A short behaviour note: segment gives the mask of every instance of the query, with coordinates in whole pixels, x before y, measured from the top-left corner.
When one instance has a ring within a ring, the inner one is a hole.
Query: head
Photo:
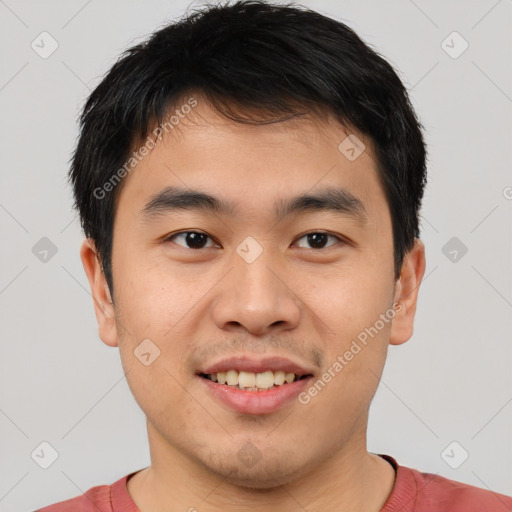
[[[248,1],[204,8],[158,31],[146,41],[126,51],[91,94],[82,112],[80,137],[72,161],[70,176],[85,235],[81,256],[93,293],[101,340],[111,346],[118,346],[130,388],[148,420],[152,452],[179,453],[187,460],[245,486],[264,488],[304,475],[337,452],[362,449],[369,408],[384,366],[388,344],[400,344],[411,338],[418,291],[425,265],[418,215],[426,179],[425,148],[419,124],[402,83],[391,66],[345,25],[304,8]],[[233,356],[258,360],[272,355],[287,358],[308,376],[300,396],[273,410],[237,411],[211,394],[202,374],[224,358]],[[248,465],[244,452],[258,453],[258,463]]]

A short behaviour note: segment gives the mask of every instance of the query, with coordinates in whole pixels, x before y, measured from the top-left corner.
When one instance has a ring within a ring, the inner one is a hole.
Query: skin
[[[389,344],[398,345],[411,338],[419,286],[425,270],[424,245],[419,239],[404,260],[399,281],[394,279],[392,228],[388,206],[377,175],[371,141],[329,118],[300,118],[259,126],[238,124],[222,117],[197,95],[198,104],[170,135],[165,136],[124,180],[116,209],[112,255],[115,297],[112,301],[92,239],[85,239],[80,254],[90,284],[102,342],[119,350],[129,386],[146,417],[152,466],[138,472],[128,481],[128,491],[139,508],[144,511],[196,509],[200,511],[327,510],[379,511],[392,491],[396,474],[389,462],[367,451],[366,436],[369,408],[383,370]],[[243,353],[289,356],[313,368],[319,378],[367,327],[371,326],[395,304],[396,315],[306,406],[295,399],[276,412],[262,416],[236,413],[207,393],[195,373],[199,364],[211,362],[214,357]],[[275,219],[273,212],[274,201],[313,191],[324,185],[342,186],[363,202],[368,218],[363,224],[350,216],[321,211]],[[153,195],[171,185],[195,188],[235,204],[236,216],[177,210],[147,221],[140,212]],[[349,161],[337,148],[349,133],[355,133],[367,148],[355,161]],[[148,367],[134,357],[134,349],[147,337],[162,351]],[[166,235],[189,230],[202,232],[211,237],[203,249],[188,248],[184,235],[165,242]],[[264,251],[249,265],[235,250],[248,235],[256,239]],[[248,466],[237,455],[249,441],[262,456],[254,466]],[[320,232],[331,233],[323,248],[312,248],[304,234]]]

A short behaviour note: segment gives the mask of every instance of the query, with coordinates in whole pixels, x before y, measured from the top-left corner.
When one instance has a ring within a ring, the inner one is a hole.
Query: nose
[[[278,271],[275,259],[265,257],[265,251],[254,262],[248,263],[236,255],[234,259],[234,267],[222,281],[222,285],[216,298],[213,302],[213,318],[218,328],[231,332],[245,330],[254,335],[264,335],[295,328],[299,323],[301,315],[301,301],[286,281],[286,274],[282,269]]]

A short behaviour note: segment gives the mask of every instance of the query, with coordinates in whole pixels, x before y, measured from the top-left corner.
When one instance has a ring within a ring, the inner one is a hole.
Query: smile
[[[292,383],[295,381],[308,377],[308,375],[299,376],[293,373],[279,370],[274,372],[269,371],[258,373],[234,370],[227,370],[229,371],[209,374],[200,374],[205,378],[218,383],[242,390],[253,391],[262,391],[276,388],[274,387]]]
[[[307,387],[312,375],[306,375],[299,377],[293,373],[271,372],[254,373],[232,370],[226,372],[220,372],[220,380],[227,380],[229,375],[230,382],[235,382],[235,376],[239,382],[235,384],[219,383],[219,374],[200,374],[195,376],[204,387],[205,393],[231,411],[243,414],[256,415],[270,414],[276,412],[291,402]],[[258,387],[264,385],[268,387]]]

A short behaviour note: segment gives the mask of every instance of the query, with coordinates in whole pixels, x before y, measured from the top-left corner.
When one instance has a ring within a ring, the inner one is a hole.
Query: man
[[[418,216],[426,180],[426,152],[421,130],[404,88],[393,69],[346,26],[307,9],[250,1],[205,8],[155,33],[148,41],[128,50],[88,98],[81,120],[81,131],[70,174],[85,235],[80,255],[90,284],[102,342],[118,347],[129,386],[147,419],[151,466],[42,511],[237,511],[244,510],[406,512],[443,511],[504,511],[512,509],[512,498],[402,466],[390,455],[368,453],[365,441],[370,404],[378,386],[389,344],[400,345],[411,338],[418,293],[425,268],[424,246],[419,237]]]

